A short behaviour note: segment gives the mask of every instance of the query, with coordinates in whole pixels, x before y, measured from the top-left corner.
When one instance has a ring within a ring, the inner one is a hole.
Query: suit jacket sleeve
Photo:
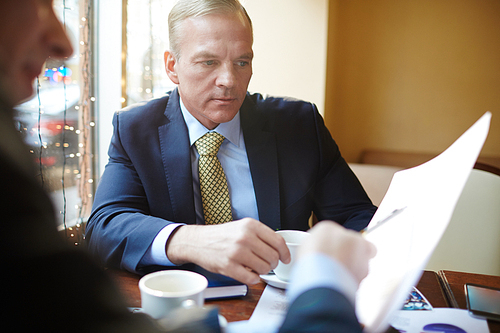
[[[376,210],[361,184],[342,156],[339,148],[326,127],[320,114],[315,110],[314,114],[320,153],[320,170],[317,182],[315,186],[315,200],[313,210],[319,221],[327,219],[336,221],[342,224],[347,228],[359,231],[365,228],[368,224]]]
[[[318,333],[323,332],[327,333],[344,332],[362,332],[361,327],[355,315],[355,310],[347,298],[340,293],[332,289],[326,288],[316,288],[308,291],[299,296],[295,300],[290,306],[283,324],[279,331],[280,333],[295,332],[311,332]]]
[[[89,257],[84,251],[68,246],[57,231],[54,211],[49,197],[43,190],[35,176],[32,157],[13,126],[11,111],[2,109],[0,102],[0,190],[1,194],[0,207],[2,214],[2,228],[3,236],[0,240],[2,274],[0,278],[3,302],[9,305],[2,308],[1,317],[3,323],[21,332],[37,331],[112,332],[159,332],[154,324],[146,317],[132,315],[127,309],[120,294],[102,270]]]
[[[107,266],[123,269],[142,274],[140,262],[155,237],[161,229],[171,222],[169,214],[162,212],[170,207],[168,200],[168,186],[165,180],[161,156],[158,146],[159,142],[157,127],[161,124],[166,103],[162,102],[158,105],[148,104],[134,111],[121,111],[115,114],[113,121],[114,130],[109,149],[109,161],[101,178],[95,195],[93,207],[86,231],[88,249]],[[154,202],[158,202],[159,209],[154,206]]]
[[[28,147],[23,145],[12,125],[5,128],[4,111],[0,107],[0,191],[3,199],[0,203],[4,235],[0,239],[1,265],[4,269],[0,282],[3,287],[2,299],[8,306],[3,306],[0,317],[2,322],[20,332],[48,331],[57,332],[136,332],[153,333],[160,332],[183,333],[187,332],[220,333],[216,309],[198,310],[195,318],[191,312],[185,314],[179,313],[175,321],[168,321],[166,328],[162,329],[145,314],[132,314],[127,308],[124,298],[108,276],[89,256],[86,251],[66,244],[56,228],[56,220],[50,199],[34,176],[32,158],[28,153]]]

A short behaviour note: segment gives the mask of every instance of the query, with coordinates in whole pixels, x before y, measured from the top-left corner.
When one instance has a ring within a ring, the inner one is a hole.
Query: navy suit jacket
[[[285,320],[278,333],[306,332],[317,333],[351,333],[362,332],[362,328],[356,317],[354,308],[344,295],[332,289],[326,288],[316,288],[305,292],[297,297],[297,299],[290,305]]]
[[[113,120],[114,131],[109,150],[109,160],[96,191],[93,208],[87,227],[88,246],[106,265],[143,273],[140,262],[158,232],[170,222],[196,224],[188,131],[180,109],[178,93],[176,89],[163,97],[129,107],[116,113]],[[303,101],[278,98],[265,98],[259,94],[247,94],[240,110],[241,122],[257,203],[260,221],[274,229],[288,229],[307,230],[309,217],[313,211],[318,220],[330,219],[356,230],[361,230],[366,226],[376,210],[357,179],[346,163],[314,105]]]

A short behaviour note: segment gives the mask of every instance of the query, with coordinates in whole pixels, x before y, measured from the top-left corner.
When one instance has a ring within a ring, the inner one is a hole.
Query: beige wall
[[[486,111],[493,111],[490,133],[482,152],[481,156],[500,156],[500,0],[412,0],[406,1],[384,0],[371,1],[363,0],[330,0],[329,15],[328,60],[325,106],[325,119],[344,156],[351,162],[357,161],[363,149],[369,148],[437,153],[445,149]]]
[[[242,1],[254,24],[254,47],[253,76],[249,86],[249,91],[264,93],[277,96],[288,96],[313,102],[317,104],[320,112],[324,111],[327,33],[328,19],[328,0],[244,0]]]

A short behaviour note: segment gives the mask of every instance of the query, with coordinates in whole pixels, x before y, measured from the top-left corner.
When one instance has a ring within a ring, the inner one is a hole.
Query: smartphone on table
[[[485,318],[497,321],[500,321],[500,289],[471,283],[467,283],[465,286],[465,290],[467,306],[469,312],[472,316],[477,317]]]

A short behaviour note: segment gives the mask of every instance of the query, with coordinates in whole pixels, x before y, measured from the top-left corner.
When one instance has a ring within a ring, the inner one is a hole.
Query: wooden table
[[[266,285],[263,281],[250,287],[247,296],[233,299],[205,301],[206,304],[218,306],[220,314],[224,316],[229,322],[244,320],[248,320],[252,314],[261,296]],[[424,271],[417,287],[434,307],[449,307],[446,297],[441,288],[439,277],[434,271]],[[140,292],[138,286],[139,276],[128,272],[110,270],[108,271],[119,287],[126,298],[128,307],[141,307]]]

